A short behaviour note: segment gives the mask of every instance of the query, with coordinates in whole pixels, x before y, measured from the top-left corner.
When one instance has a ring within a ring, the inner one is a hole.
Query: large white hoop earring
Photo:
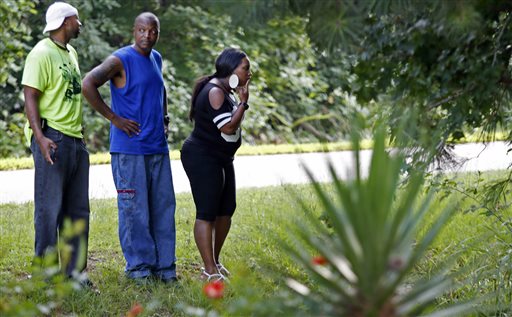
[[[239,82],[239,78],[238,77],[236,74],[232,74],[229,78],[229,85],[232,89],[236,89],[234,88],[238,87]]]

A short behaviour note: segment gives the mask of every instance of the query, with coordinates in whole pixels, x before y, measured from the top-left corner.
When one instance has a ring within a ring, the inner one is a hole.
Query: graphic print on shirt
[[[81,92],[81,84],[80,75],[75,68],[70,65],[64,63],[58,68],[62,71],[62,75],[65,81],[69,82],[68,88],[66,89],[65,96],[65,100],[72,100],[74,95],[79,95]]]

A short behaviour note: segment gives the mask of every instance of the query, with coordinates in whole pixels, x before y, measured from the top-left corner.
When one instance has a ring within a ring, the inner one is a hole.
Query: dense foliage
[[[165,57],[165,76],[169,94],[169,106],[172,118],[170,143],[177,149],[192,128],[186,116],[193,82],[199,76],[213,73],[213,59],[226,46],[241,47],[251,58],[254,74],[252,84],[251,111],[244,123],[245,141],[252,144],[339,140],[345,137],[351,126],[347,119],[354,110],[367,117],[385,113],[398,120],[407,108],[423,114],[415,125],[442,129],[441,140],[431,138],[430,143],[441,143],[450,138],[458,139],[476,131],[493,132],[501,125],[506,131],[510,117],[509,87],[512,82],[510,74],[512,3],[505,1],[464,0],[444,1],[411,1],[301,0],[237,1],[221,2],[212,0],[166,1],[70,0],[79,10],[84,25],[82,35],[71,43],[79,50],[82,73],[86,73],[115,49],[131,42],[131,27],[135,16],[142,11],[153,11],[161,18],[161,36],[157,48]],[[23,121],[20,79],[24,56],[42,36],[45,9],[52,1],[42,0],[38,2],[19,1],[2,3],[3,44],[1,69],[0,88],[3,97],[0,125],[8,132],[0,136],[0,156],[23,156],[26,152],[20,133]],[[108,149],[108,123],[87,105],[84,116],[89,147],[92,152]],[[102,91],[108,99],[106,84]]]
[[[510,45],[512,40],[511,21],[512,2],[506,1],[465,0],[441,1],[395,1],[391,0],[373,1],[339,0],[316,1],[304,0],[290,0],[291,8],[300,15],[309,17],[307,29],[309,36],[317,46],[334,54],[340,51],[350,51],[353,57],[350,70],[355,79],[343,88],[357,97],[360,102],[379,101],[391,104],[395,119],[407,108],[414,108],[424,114],[418,122],[425,126],[445,128],[444,137],[463,138],[465,129],[481,128],[487,132],[493,132],[500,124],[507,125],[510,118],[510,59],[512,52]]]
[[[251,59],[254,73],[251,94],[251,112],[246,117],[244,124],[244,140],[251,144],[341,140],[350,126],[344,120],[348,109],[355,106],[346,93],[341,90],[333,79],[343,75],[338,60],[332,60],[316,53],[305,30],[307,19],[292,15],[273,16],[267,13],[267,19],[261,23],[243,25],[237,19],[239,10],[251,8],[254,3],[246,2],[234,5],[230,11],[224,11],[212,1],[179,2],[153,1],[148,2],[107,0],[95,1],[68,1],[78,7],[83,26],[81,36],[72,42],[79,52],[81,69],[83,75],[117,48],[131,43],[131,26],[136,15],[146,10],[155,12],[161,20],[161,36],[156,48],[161,52],[164,58],[164,75],[169,94],[169,110],[172,116],[170,142],[173,148],[178,148],[193,127],[187,118],[192,86],[197,77],[214,72],[214,60],[218,53],[227,46],[236,46],[246,51]],[[44,12],[51,1],[42,0],[33,11],[27,12],[25,25],[34,29],[24,41],[24,50],[17,62],[18,68],[10,71],[13,84],[9,86],[16,98],[3,101],[17,106],[8,108],[0,122],[7,126],[8,135],[0,135],[0,156],[22,156],[27,153],[20,133],[23,123],[23,103],[20,84],[23,58],[31,47],[44,36],[41,31],[44,26]],[[108,125],[105,119],[85,105],[84,119],[88,146],[92,152],[108,150]],[[108,100],[108,88],[106,84],[101,90]],[[271,7],[262,7],[268,11]]]
[[[0,156],[23,153],[22,136],[23,115],[18,113],[22,110],[22,106],[18,99],[20,94],[17,75],[20,71],[23,59],[27,51],[30,47],[28,44],[32,39],[30,35],[31,28],[26,19],[35,13],[35,1],[14,1],[1,1],[0,6],[0,92],[1,96],[0,100],[0,129],[5,132],[0,135]]]

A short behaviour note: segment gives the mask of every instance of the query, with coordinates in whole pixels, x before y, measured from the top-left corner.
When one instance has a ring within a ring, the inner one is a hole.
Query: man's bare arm
[[[120,60],[114,56],[109,56],[106,60],[88,73],[83,80],[82,87],[82,92],[87,101],[91,104],[92,107],[110,121],[114,118],[115,114],[106,104],[100,94],[98,88],[100,87],[108,81],[117,76],[123,71],[123,66]]]
[[[124,68],[122,62],[116,57],[111,55],[102,63],[87,74],[83,80],[82,87],[82,92],[84,96],[93,108],[114,124],[118,128],[122,130],[129,135],[140,133],[139,124],[135,121],[117,116],[105,102],[101,96],[98,88],[110,80],[113,80],[124,85]]]
[[[52,164],[54,163],[51,157],[51,152],[57,150],[57,145],[50,139],[45,137],[42,130],[41,123],[41,119],[38,108],[41,92],[37,89],[28,86],[24,86],[25,110],[29,123],[34,135],[34,138],[43,156],[48,163]]]

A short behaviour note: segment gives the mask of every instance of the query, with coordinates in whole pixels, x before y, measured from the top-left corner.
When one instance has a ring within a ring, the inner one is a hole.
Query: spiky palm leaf
[[[418,232],[431,205],[432,194],[422,195],[424,171],[411,172],[404,189],[401,185],[401,175],[405,157],[398,152],[390,156],[385,147],[385,135],[382,129],[376,133],[373,152],[368,177],[362,178],[361,163],[356,149],[356,178],[346,182],[338,180],[333,164],[329,163],[337,200],[332,199],[319,183],[315,182],[313,175],[307,170],[329,223],[329,228],[321,223],[302,201],[298,199],[313,227],[300,224],[294,232],[295,246],[283,245],[288,251],[306,270],[315,286],[311,288],[295,280],[288,280],[289,287],[315,304],[320,314],[346,316],[416,316],[429,311],[431,316],[450,316],[464,314],[475,309],[472,301],[443,307],[432,313],[436,299],[455,288],[454,278],[449,271],[452,265],[441,266],[437,274],[425,280],[413,282],[410,277],[414,268],[424,257],[429,247],[455,210],[454,204],[449,205],[442,211],[429,229],[422,237],[418,238]],[[311,249],[326,260],[325,266],[312,263]],[[354,139],[354,147],[358,150],[359,138]]]

